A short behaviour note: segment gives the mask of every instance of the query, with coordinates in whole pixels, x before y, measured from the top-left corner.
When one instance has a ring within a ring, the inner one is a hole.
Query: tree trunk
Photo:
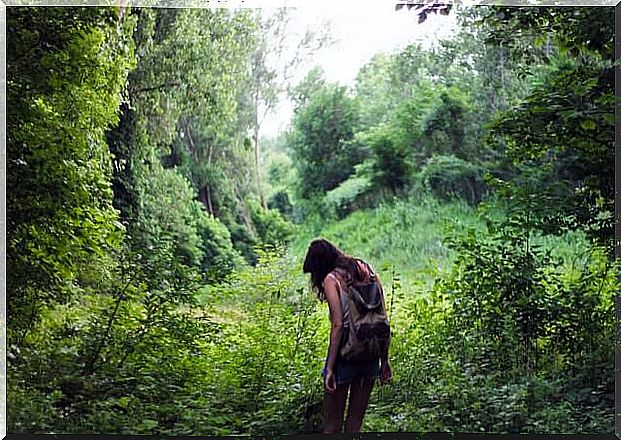
[[[116,318],[121,303],[125,298],[125,292],[132,282],[131,278],[120,293],[116,300],[114,309],[108,320],[107,326],[103,336],[99,339],[89,360],[86,362],[82,372],[84,376],[91,376],[95,371],[95,367],[102,349],[108,341],[113,324]]]
[[[212,204],[210,190],[209,185],[204,185],[206,186],[201,187],[199,191],[199,197],[201,201],[207,210],[211,215],[214,215],[213,205]]]
[[[506,51],[504,47],[500,46],[499,56],[500,73],[501,87],[500,102],[502,110],[506,109],[506,101],[507,91],[505,65],[505,55]]]
[[[196,162],[197,164],[198,162],[198,150],[196,147],[190,132],[189,121],[185,120],[185,131],[188,137],[188,138],[193,155]]]
[[[214,215],[214,211],[212,202],[211,198],[211,194],[210,187],[209,185],[205,187],[206,192],[207,206],[208,210],[211,215]]]
[[[211,189],[209,184],[208,183],[205,187],[206,195],[206,200],[207,204],[206,205],[208,210],[211,215],[214,215],[214,211],[211,196]],[[210,170],[212,159],[213,147],[212,143],[208,143],[207,160],[207,166]]]
[[[255,174],[256,185],[262,207],[265,209],[267,209],[263,194],[260,171],[259,162],[259,136],[260,126],[263,118],[260,119],[259,114],[259,104],[260,102],[258,89],[257,89],[254,96],[255,100],[254,104],[255,106],[255,114],[253,139],[254,143]]]
[[[255,125],[254,134],[254,145],[255,167],[255,176],[257,189],[262,207],[267,210],[267,207],[263,193],[261,181],[260,169],[259,164],[259,143],[258,139],[259,133],[259,129],[258,125]]]

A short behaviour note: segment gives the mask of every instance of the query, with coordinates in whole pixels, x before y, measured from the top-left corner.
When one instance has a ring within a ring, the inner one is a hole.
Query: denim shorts
[[[334,366],[334,373],[337,385],[350,384],[357,377],[363,377],[369,379],[376,379],[379,374],[379,359],[370,361],[358,362],[349,362],[339,357],[338,356]],[[326,367],[325,364],[321,375],[325,378],[326,372]]]

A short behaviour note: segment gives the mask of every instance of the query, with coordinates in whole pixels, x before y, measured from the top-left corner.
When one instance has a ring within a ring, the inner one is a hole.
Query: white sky
[[[313,66],[320,65],[324,70],[328,81],[353,86],[355,77],[359,69],[378,52],[393,52],[414,42],[418,42],[428,48],[432,41],[450,35],[456,27],[454,12],[446,16],[431,14],[423,24],[418,24],[418,18],[415,9],[395,11],[395,3],[381,1],[365,2],[353,9],[350,3],[339,7],[336,0],[333,6],[321,5],[321,10],[308,7],[291,11],[292,27],[295,33],[302,33],[309,27],[317,26],[326,21],[330,21],[332,38],[337,41],[332,45],[321,50],[298,71],[295,82],[300,81]],[[276,110],[265,119],[262,129],[262,136],[269,137],[277,135],[279,131],[285,129],[290,120],[293,108],[288,101],[280,104]]]

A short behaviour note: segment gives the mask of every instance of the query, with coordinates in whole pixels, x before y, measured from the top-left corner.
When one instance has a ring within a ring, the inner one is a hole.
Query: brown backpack
[[[347,288],[341,292],[346,295],[346,299],[342,301],[348,309],[348,316],[345,321],[339,354],[343,359],[351,361],[363,361],[379,359],[382,355],[387,355],[390,342],[390,328],[387,317],[383,292],[375,274],[367,263],[362,262],[370,271],[370,280],[364,283],[354,282],[350,277]]]

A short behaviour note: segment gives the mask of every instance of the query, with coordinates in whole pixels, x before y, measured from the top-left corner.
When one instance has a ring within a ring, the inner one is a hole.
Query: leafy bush
[[[429,159],[420,172],[420,177],[426,187],[436,196],[445,199],[456,197],[466,200],[469,204],[474,205],[480,202],[483,196],[485,191],[481,169],[477,166],[451,155],[452,156],[435,156]]]
[[[197,223],[197,228],[199,236],[201,240],[200,248],[203,254],[200,266],[203,273],[207,275],[207,280],[220,280],[224,278],[235,268],[241,266],[244,262],[240,254],[235,250],[231,239],[231,235],[225,225],[221,223],[218,219],[210,215],[203,209],[203,205],[193,200],[192,205]]]
[[[371,182],[369,177],[360,172],[362,166],[358,165],[356,168],[356,173],[337,187],[327,192],[323,200],[323,204],[328,215],[335,215],[341,218],[350,213],[364,206],[364,197],[368,192],[371,187]]]
[[[403,135],[399,129],[391,125],[384,124],[372,128],[365,132],[357,133],[355,138],[355,142],[359,143],[372,151],[369,174],[376,189],[386,189],[391,191],[393,196],[408,185],[413,168],[411,149],[403,139]]]
[[[293,206],[290,200],[288,192],[282,190],[277,192],[270,197],[268,201],[268,208],[278,210],[283,217],[290,219],[293,213]]]
[[[135,181],[137,197],[140,202],[140,210],[136,215],[136,222],[130,228],[135,248],[149,250],[157,248],[166,249],[180,261],[187,266],[198,267],[202,258],[202,253],[200,248],[201,242],[197,229],[196,207],[194,205],[194,194],[189,182],[183,177],[172,170],[163,168],[158,162],[149,167],[137,165]],[[144,256],[149,258],[150,251]]]
[[[471,107],[468,102],[468,97],[455,86],[440,93],[435,106],[429,110],[420,124],[424,135],[422,144],[428,159],[437,155],[453,155],[463,160],[470,161],[476,160],[480,151],[471,138],[469,130],[469,123],[472,118]]]
[[[291,237],[295,228],[291,223],[284,219],[278,211],[270,210],[264,210],[257,201],[252,199],[247,201],[251,214],[253,223],[262,244],[273,245],[281,244],[287,242]]]

